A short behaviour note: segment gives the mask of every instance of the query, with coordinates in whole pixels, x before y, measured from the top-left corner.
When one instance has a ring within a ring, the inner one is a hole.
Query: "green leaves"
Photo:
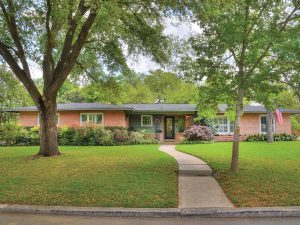
[[[254,1],[234,0],[226,1],[215,0],[211,1],[196,1],[191,5],[191,9],[202,30],[201,34],[195,35],[189,40],[193,50],[193,58],[189,55],[184,58],[180,67],[186,79],[201,82],[206,86],[201,88],[200,101],[201,108],[206,108],[208,104],[213,109],[216,103],[232,103],[236,102],[238,90],[243,89],[245,98],[246,98],[264,103],[273,101],[272,95],[276,95],[282,88],[282,86],[275,84],[282,81],[282,75],[276,69],[283,59],[295,59],[295,53],[288,52],[295,48],[299,35],[299,27],[295,17],[299,17],[300,13],[299,6],[289,1]]]
[[[0,66],[0,110],[3,109],[16,107],[27,106],[33,104],[31,100],[29,95],[24,88],[20,83],[13,75],[11,72],[7,70],[4,66]]]

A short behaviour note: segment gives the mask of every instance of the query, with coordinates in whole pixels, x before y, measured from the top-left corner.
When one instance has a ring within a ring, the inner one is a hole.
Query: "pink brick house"
[[[182,136],[183,131],[192,125],[197,114],[197,109],[196,105],[190,104],[127,104],[119,105],[91,103],[68,103],[57,105],[57,126],[81,126],[88,123],[100,124],[106,127],[123,127],[134,130],[143,130],[163,141],[170,140],[179,140]],[[263,133],[266,133],[266,111],[264,107],[260,106],[249,106],[244,107],[244,113],[241,122],[241,135],[244,139],[247,135]],[[212,120],[212,124],[217,135],[216,139],[222,141],[231,140],[233,132],[233,124],[225,114],[227,106],[221,103],[215,119]],[[36,107],[23,107],[7,110],[6,111],[19,113],[19,121],[22,126],[39,126],[39,117]],[[291,126],[290,115],[300,113],[300,110],[293,110],[283,109],[283,123],[279,125],[274,118],[274,128],[275,133],[286,133],[291,134]]]

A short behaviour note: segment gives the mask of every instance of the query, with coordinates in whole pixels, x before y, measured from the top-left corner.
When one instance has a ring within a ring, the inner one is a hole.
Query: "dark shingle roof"
[[[194,112],[198,111],[196,104],[124,104],[120,105],[112,104],[88,103],[67,103],[63,104],[57,104],[57,111],[62,111],[85,110],[119,110],[139,112]],[[243,113],[266,113],[265,107],[261,106],[245,105]],[[37,111],[37,108],[34,106],[30,106],[28,107],[22,107],[4,110],[5,111],[10,112],[33,111]],[[300,113],[300,110],[282,109],[282,113],[287,113],[296,114]],[[227,108],[227,104],[219,104],[218,109],[219,113],[224,113]]]
[[[196,105],[190,104],[127,104],[119,105],[111,104],[89,103],[67,103],[63,104],[57,104],[57,111],[61,111],[84,110],[120,110],[140,112],[193,112],[197,111],[197,109]],[[22,107],[10,109],[4,110],[8,112],[33,111],[37,111],[37,110],[36,106],[31,106],[27,107]]]
[[[93,103],[65,103],[63,104],[57,104],[57,111],[64,111],[83,110],[130,110],[132,109],[124,105],[105,104]],[[6,111],[14,112],[27,111],[37,111],[37,110],[36,106],[30,106],[28,107],[23,107],[5,110]]]
[[[197,111],[197,106],[193,104],[125,104],[125,105],[130,107],[133,108],[134,111],[139,112],[193,112]]]
[[[256,105],[245,105],[244,108],[243,112],[246,113],[266,113],[267,111],[265,107],[264,106]],[[300,110],[285,109],[281,109],[282,113],[285,113],[296,114],[300,113]],[[219,104],[218,106],[218,110],[220,113],[224,113],[226,111],[227,107],[227,105],[225,104]]]

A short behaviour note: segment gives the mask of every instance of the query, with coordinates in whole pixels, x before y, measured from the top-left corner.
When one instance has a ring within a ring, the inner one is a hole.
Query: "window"
[[[234,127],[234,125],[232,121],[231,122],[227,116],[219,116],[215,118],[210,122],[212,123],[212,127],[217,134],[228,134],[233,133]]]
[[[260,118],[260,133],[266,133],[267,131],[267,119],[266,115],[261,115]],[[273,133],[275,133],[275,129],[274,116],[272,119],[272,129]]]
[[[184,131],[186,128],[186,122],[184,117],[178,117],[178,122],[177,120],[178,128],[178,132],[180,133],[184,132]]]
[[[144,127],[151,127],[153,123],[153,119],[152,115],[142,115],[141,118],[141,126]]]
[[[60,114],[58,113],[56,113],[55,119],[57,127],[59,124],[60,126]],[[38,112],[37,120],[37,124],[39,127],[40,123],[40,117]]]
[[[80,124],[103,124],[103,113],[83,113],[81,114],[80,115]]]

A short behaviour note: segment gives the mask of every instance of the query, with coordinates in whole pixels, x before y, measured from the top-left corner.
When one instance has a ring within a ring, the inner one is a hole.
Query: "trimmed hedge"
[[[295,141],[297,138],[297,136],[292,134],[292,135],[284,133],[280,134],[274,134],[274,141]],[[246,138],[246,141],[250,142],[254,142],[267,141],[267,135],[265,134],[257,134],[255,135],[251,135]]]
[[[124,128],[120,128],[115,127],[111,128],[105,128],[101,126],[85,126],[81,127],[58,127],[58,141],[59,145],[67,145],[100,146],[124,145],[137,144],[151,144],[158,143],[157,139],[150,138],[146,133],[139,131],[129,131]],[[14,123],[6,123],[0,125],[0,145],[10,146],[17,145],[39,145],[40,140],[39,135],[39,127],[30,128],[22,127]]]

